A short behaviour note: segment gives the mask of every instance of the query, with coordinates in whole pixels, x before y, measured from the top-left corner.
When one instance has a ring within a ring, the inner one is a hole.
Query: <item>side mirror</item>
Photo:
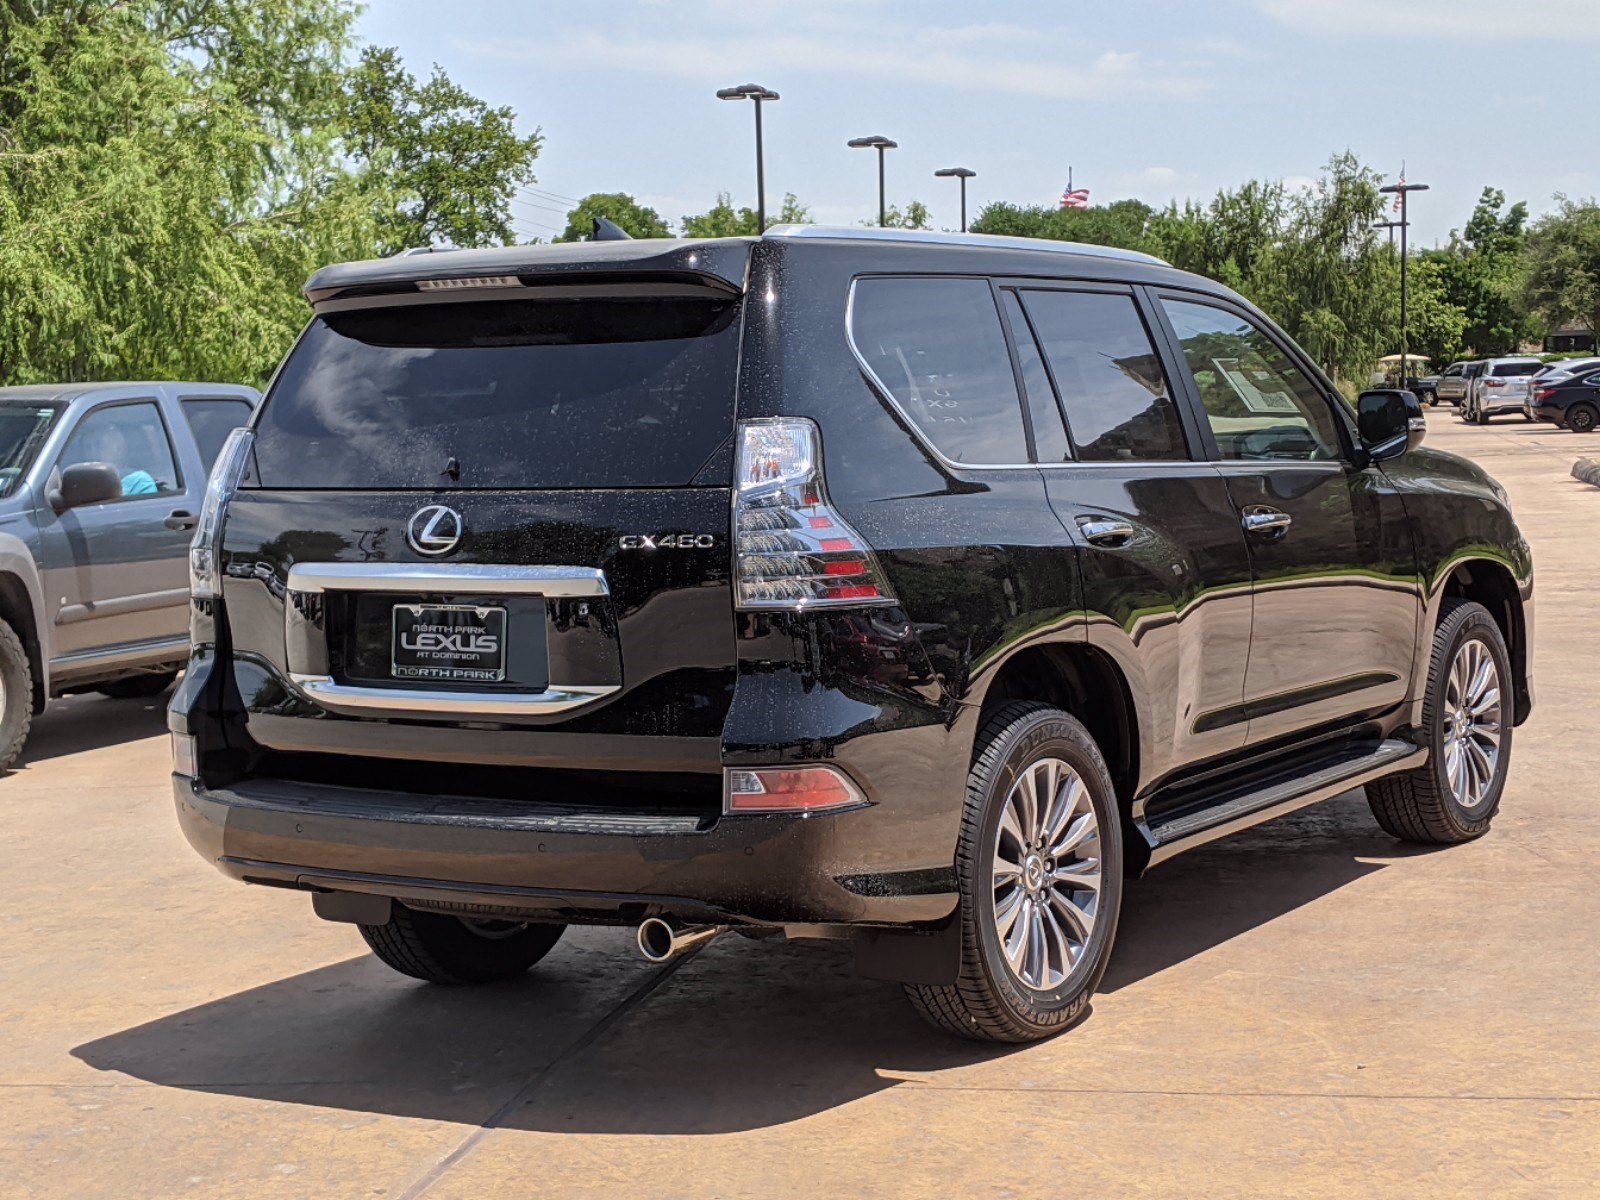
[[[52,509],[59,515],[72,508],[119,499],[122,495],[121,477],[115,467],[103,462],[87,462],[66,467],[60,474],[59,487],[49,492],[48,499]]]
[[[1421,404],[1415,394],[1408,390],[1384,389],[1366,391],[1360,394],[1357,405],[1358,429],[1361,442],[1373,463],[1396,457],[1420,445],[1425,435],[1426,423]]]

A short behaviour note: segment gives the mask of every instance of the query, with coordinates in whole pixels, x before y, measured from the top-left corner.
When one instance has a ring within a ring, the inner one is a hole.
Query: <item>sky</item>
[[[434,62],[478,97],[515,109],[521,130],[544,136],[535,183],[513,206],[519,233],[547,238],[562,229],[571,200],[593,192],[627,191],[672,222],[709,208],[723,189],[740,205],[755,205],[753,118],[749,102],[718,102],[716,89],[752,81],[780,92],[781,101],[764,106],[768,205],[793,191],[820,223],[855,224],[876,214],[876,152],[845,147],[849,138],[880,133],[900,143],[887,159],[889,202],[924,201],[937,228],[959,223],[957,181],[931,177],[937,167],[968,166],[970,213],[991,201],[1054,205],[1071,177],[1098,204],[1133,196],[1158,207],[1175,198],[1203,199],[1250,178],[1279,178],[1303,187],[1332,154],[1349,149],[1391,181],[1401,172],[1432,190],[1411,196],[1412,239],[1430,246],[1464,224],[1484,185],[1494,185],[1539,214],[1558,192],[1587,198],[1598,191],[1590,90],[1600,49],[1600,0],[1077,0],[1053,3],[993,0],[612,0],[604,5],[522,0],[371,0],[358,28],[363,41],[398,47],[411,70],[424,75]]]

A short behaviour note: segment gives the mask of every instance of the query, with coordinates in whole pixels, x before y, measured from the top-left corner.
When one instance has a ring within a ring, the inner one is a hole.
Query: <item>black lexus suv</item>
[[[318,916],[353,923],[383,962],[443,985],[504,981],[538,962],[571,924],[634,926],[644,955],[660,961],[718,932],[850,940],[862,972],[901,982],[921,1014],[954,1034],[1018,1042],[1061,1030],[1082,1013],[1109,960],[1126,877],[1204,842],[1363,785],[1379,825],[1404,840],[1451,844],[1484,834],[1502,798],[1513,734],[1530,711],[1531,561],[1502,489],[1471,461],[1422,447],[1423,415],[1410,392],[1369,391],[1353,407],[1274,324],[1228,289],[1136,253],[1022,239],[792,226],[744,239],[625,241],[430,253],[324,268],[305,288],[315,313],[255,416],[218,461],[192,552],[193,660],[170,707],[177,814],[193,847],[233,879],[308,892]]]

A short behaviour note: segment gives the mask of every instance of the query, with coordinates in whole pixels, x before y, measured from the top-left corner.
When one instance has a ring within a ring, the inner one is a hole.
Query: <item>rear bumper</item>
[[[1552,406],[1536,405],[1529,405],[1526,411],[1531,416],[1540,421],[1557,424],[1563,424],[1565,417],[1564,409]]]
[[[1491,416],[1506,413],[1525,413],[1527,401],[1521,397],[1506,399],[1491,399],[1486,397],[1478,400],[1478,409],[1481,413]]]
[[[851,848],[882,842],[888,813],[875,806],[814,817],[740,815],[696,824],[689,818],[653,823],[597,814],[588,820],[500,813],[481,816],[420,814],[413,797],[265,780],[208,790],[187,776],[172,776],[178,822],[193,847],[224,874],[240,881],[316,891],[363,892],[438,904],[485,905],[551,914],[554,919],[633,923],[654,912],[689,920],[758,924],[916,925],[942,922],[957,904],[953,871],[864,869]]]

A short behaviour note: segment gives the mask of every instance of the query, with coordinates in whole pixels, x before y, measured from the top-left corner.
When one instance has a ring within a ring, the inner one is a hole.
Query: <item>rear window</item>
[[[256,477],[263,487],[413,489],[447,486],[484,489],[686,486],[732,432],[739,339],[738,299],[709,294],[470,301],[326,314],[315,319],[287,360],[257,425]]]
[[[1493,377],[1516,377],[1533,375],[1540,370],[1542,364],[1535,362],[1527,363],[1509,363],[1497,364],[1492,370]]]
[[[185,399],[180,403],[183,413],[194,437],[205,469],[209,473],[230,433],[235,429],[248,423],[252,412],[252,406],[247,401],[231,399]]]
[[[1018,389],[990,283],[979,278],[920,278],[868,278],[857,281],[850,313],[853,342],[880,386],[892,396],[901,410],[949,461],[967,465],[1005,465],[1029,462]]]

